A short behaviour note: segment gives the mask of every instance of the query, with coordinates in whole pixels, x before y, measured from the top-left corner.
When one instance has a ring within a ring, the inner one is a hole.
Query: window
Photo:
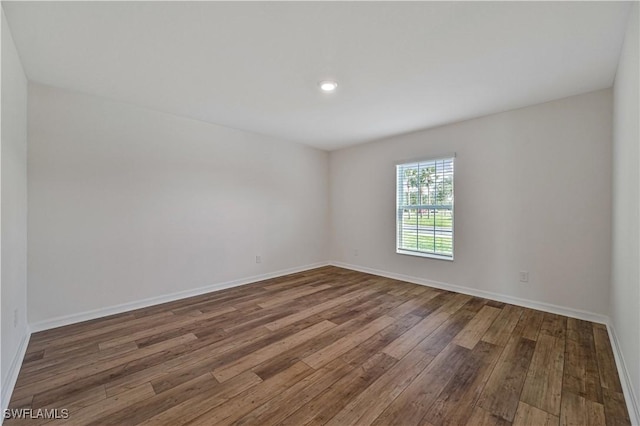
[[[454,184],[454,158],[452,157],[441,158],[396,165],[397,175],[397,238],[396,253],[405,254],[449,260],[453,260]]]

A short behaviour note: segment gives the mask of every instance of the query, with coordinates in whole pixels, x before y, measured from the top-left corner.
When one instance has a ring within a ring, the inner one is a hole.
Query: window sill
[[[453,256],[449,257],[450,256],[445,256],[434,254],[415,251],[397,249],[396,252],[397,254],[413,256],[418,257],[429,258],[439,260],[452,261],[454,260]]]

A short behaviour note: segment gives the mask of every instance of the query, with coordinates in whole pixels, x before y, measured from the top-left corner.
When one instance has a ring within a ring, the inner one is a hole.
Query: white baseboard
[[[615,328],[611,322],[607,322],[607,327],[611,345],[613,350],[614,356],[626,403],[629,413],[630,420],[632,425],[636,426],[640,425],[640,406],[638,398],[634,391],[632,384],[618,340]]]
[[[247,284],[300,272],[328,265],[328,262],[319,262],[317,263],[286,269],[273,272],[215,284],[198,288],[135,301],[108,307],[59,317],[37,322],[30,325],[32,333],[103,317],[160,304],[174,301]]]
[[[1,404],[2,414],[7,407],[8,407],[12,393],[16,383],[20,369],[22,365],[27,348],[31,333],[28,325],[25,329],[25,333],[21,340],[18,348],[12,360],[6,377],[3,378],[3,384],[1,396]],[[0,425],[4,421],[4,415],[0,419]]]
[[[441,289],[511,304],[556,314],[603,324],[608,324],[608,316],[556,305],[482,290],[446,283],[390,272],[375,269],[336,261],[330,261],[329,264],[335,266],[385,277]]]

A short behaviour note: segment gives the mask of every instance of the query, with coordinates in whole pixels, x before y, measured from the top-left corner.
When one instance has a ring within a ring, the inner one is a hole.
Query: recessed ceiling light
[[[319,82],[319,88],[324,92],[331,92],[335,91],[338,85],[336,81],[327,80]]]

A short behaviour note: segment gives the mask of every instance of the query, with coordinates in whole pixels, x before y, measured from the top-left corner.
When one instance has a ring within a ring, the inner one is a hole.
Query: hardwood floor
[[[159,424],[180,425],[268,424],[391,425],[626,425],[629,420],[606,329],[602,325],[333,267],[323,268],[38,333],[32,336],[9,408],[46,409],[67,409],[70,417],[53,423],[109,425]],[[49,419],[10,420],[6,424],[43,424]]]

